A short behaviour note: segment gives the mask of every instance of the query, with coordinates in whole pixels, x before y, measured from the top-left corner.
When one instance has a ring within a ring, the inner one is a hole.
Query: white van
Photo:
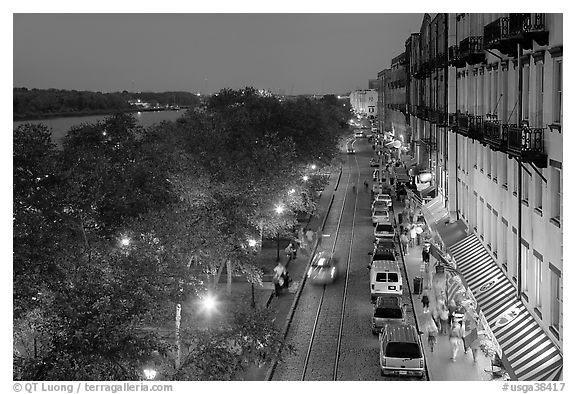
[[[380,347],[380,353],[379,362],[382,376],[387,375],[424,376],[425,372],[423,350],[421,340],[414,325],[410,324],[386,324],[379,337]]]
[[[403,286],[402,277],[398,262],[385,260],[383,261],[373,260],[370,266],[370,283],[371,299],[372,303],[378,296],[389,294],[402,295],[402,290]]]

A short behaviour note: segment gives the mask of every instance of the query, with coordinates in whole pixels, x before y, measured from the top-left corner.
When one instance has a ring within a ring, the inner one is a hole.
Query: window
[[[560,210],[561,202],[561,176],[559,168],[551,167],[551,177],[550,181],[551,187],[550,195],[551,205],[551,218],[556,219],[560,224],[560,220],[561,208]]]
[[[535,93],[536,97],[536,107],[534,123],[536,127],[540,128],[544,126],[543,117],[543,109],[544,87],[544,68],[541,62],[536,65],[536,86],[537,88]]]
[[[492,217],[491,226],[491,236],[490,236],[492,248],[493,253],[497,255],[498,249],[498,234],[497,223],[498,217],[494,211],[493,210],[491,217]]]
[[[543,264],[542,260],[535,255],[534,254],[535,268],[535,290],[536,306],[541,308],[542,304],[542,264]]]
[[[550,270],[551,284],[551,326],[555,328],[559,333],[560,317],[560,309],[561,279],[559,274],[554,270]]]
[[[486,151],[486,171],[489,176],[492,174],[492,153],[491,149],[487,148]]]
[[[478,214],[477,212],[478,220],[478,232],[480,236],[480,237],[484,238],[484,205],[482,201],[478,204]]]
[[[478,151],[477,154],[479,158],[479,164],[478,166],[481,172],[482,171],[484,170],[484,153],[482,144],[477,144],[478,148],[477,147]]]
[[[524,65],[522,72],[522,119],[526,121],[529,117],[529,113],[530,85],[530,68],[528,65]]]
[[[518,253],[518,235],[513,230],[512,243],[512,249],[511,247],[512,254],[511,259],[509,262],[509,266],[508,266],[511,276],[516,284],[517,284],[517,275]]]
[[[517,166],[518,168],[518,164],[514,159],[513,162],[513,192],[516,196],[518,189],[518,171]]]
[[[507,187],[508,181],[508,162],[507,155],[503,154],[504,155],[500,155],[502,161],[502,165],[501,166],[502,170],[501,179],[502,185]]]
[[[507,237],[508,226],[503,222],[501,222],[502,226],[501,233],[501,249],[504,253],[501,253],[502,263],[502,265],[505,271],[508,271],[508,259],[507,252],[508,248]]]
[[[531,183],[530,180],[530,174],[524,169],[522,169],[522,200],[526,202],[530,201],[529,200],[529,192]]]
[[[563,81],[562,68],[562,60],[557,60],[559,61],[554,61],[553,78],[553,87],[554,98],[553,119],[555,123],[562,123],[562,85]]]
[[[523,243],[521,246],[521,259],[522,279],[521,277],[522,285],[522,292],[527,294],[528,292],[528,268],[529,254],[529,250]]]
[[[542,188],[543,184],[542,179],[539,174],[534,174],[534,208],[538,209],[538,210],[542,211]]]
[[[472,216],[471,218],[471,222],[474,228],[477,229],[478,223],[477,217],[478,197],[475,193],[474,195],[473,200],[473,205],[471,210],[470,211]]]

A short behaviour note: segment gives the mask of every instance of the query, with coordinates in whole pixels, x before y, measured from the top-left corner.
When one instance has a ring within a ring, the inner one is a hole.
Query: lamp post
[[[251,307],[254,308],[255,308],[255,299],[254,288],[254,284],[255,283],[251,282]],[[256,248],[257,244],[257,241],[253,239],[249,239],[248,242],[249,246],[252,248]]]
[[[279,262],[280,260],[280,245],[279,230],[277,230],[277,255],[276,262]],[[280,216],[283,212],[284,211],[284,207],[280,204],[275,208],[276,213]]]

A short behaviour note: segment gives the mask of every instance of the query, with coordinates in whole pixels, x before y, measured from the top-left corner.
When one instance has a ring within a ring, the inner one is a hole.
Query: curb
[[[414,300],[412,296],[412,291],[409,278],[407,267],[405,262],[403,246],[402,245],[399,238],[399,236],[397,233],[396,238],[400,248],[403,266],[406,274],[408,291],[409,291],[410,299],[414,313],[414,315],[417,331],[420,332],[420,329],[418,319],[416,315],[416,309],[414,304]],[[430,377],[428,367],[428,362],[425,352],[423,352],[423,356],[425,360],[424,367],[425,365],[426,379],[428,381],[430,381]],[[394,217],[394,223],[396,228],[398,228],[397,220],[395,215]]]
[[[295,312],[295,310],[302,292],[307,278],[307,273],[310,265],[316,252],[318,246],[319,236],[316,240],[314,248],[303,274],[296,296],[294,299],[287,317],[283,333],[283,340],[287,337],[288,331]],[[278,356],[282,350],[282,346],[281,346],[272,364],[268,370],[265,378],[266,382],[271,380],[276,367],[278,362]],[[334,194],[333,194],[327,210],[324,217],[322,225],[319,229],[323,231],[330,211],[333,204],[334,198]]]

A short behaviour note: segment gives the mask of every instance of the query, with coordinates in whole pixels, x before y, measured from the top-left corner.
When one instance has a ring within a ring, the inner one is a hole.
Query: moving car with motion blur
[[[335,281],[337,273],[337,269],[332,257],[332,256],[329,252],[324,250],[316,254],[312,262],[307,274],[308,279],[314,284],[319,284],[323,285],[332,283]]]

